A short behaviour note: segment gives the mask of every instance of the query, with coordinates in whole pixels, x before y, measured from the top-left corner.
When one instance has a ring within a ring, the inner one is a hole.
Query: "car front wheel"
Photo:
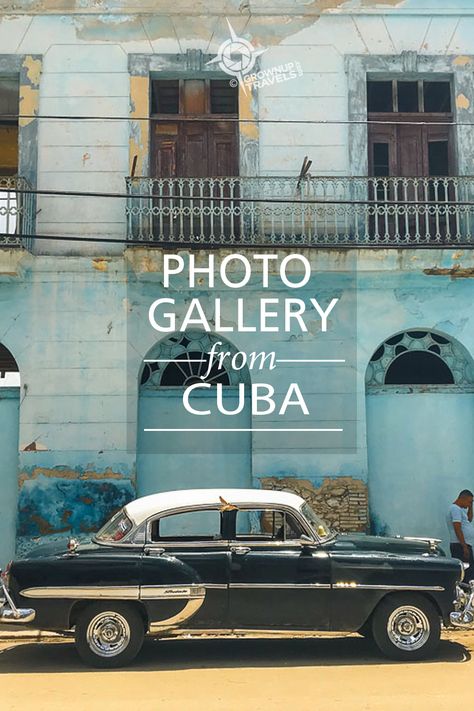
[[[142,647],[145,631],[144,622],[138,610],[130,605],[118,603],[93,603],[85,608],[81,614],[76,624],[75,635],[76,648],[81,658],[86,664],[103,668],[110,668],[124,666],[131,662],[136,656]]]
[[[439,613],[431,602],[421,595],[410,595],[392,595],[382,601],[376,609],[372,618],[372,625],[373,639],[382,653],[391,658],[404,661],[419,660],[430,657],[435,651],[439,643],[441,627]]]

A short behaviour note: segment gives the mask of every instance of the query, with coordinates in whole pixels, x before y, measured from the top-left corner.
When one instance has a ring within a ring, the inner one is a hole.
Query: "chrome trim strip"
[[[256,589],[254,588],[263,589],[330,589],[331,585],[328,583],[311,583],[307,584],[289,583],[230,583],[230,589]]]
[[[288,639],[289,636],[297,638],[330,638],[339,637],[344,630],[322,630],[311,628],[286,629],[272,628],[224,628],[179,627],[169,631],[169,636],[173,638],[185,637],[198,639],[210,635],[218,637],[253,637],[279,638],[282,637]]]
[[[144,586],[140,586],[140,600],[147,600],[172,599],[183,599],[187,600],[199,598],[199,599],[204,598],[206,592],[204,586],[199,585],[183,586],[172,585],[168,586],[158,585],[146,585]]]
[[[206,590],[209,589],[223,590],[227,590],[228,589],[228,585],[227,584],[207,583],[202,583]]]
[[[260,541],[250,540],[243,537],[242,538],[236,539],[230,542],[231,547],[243,547],[258,548],[262,547],[266,548],[271,547],[278,549],[301,549],[304,544],[298,539],[282,541],[273,540],[267,541]],[[306,542],[306,545],[317,545],[313,542]]]
[[[217,548],[227,548],[231,543],[227,540],[223,540],[219,539],[206,541],[179,541],[179,538],[171,541],[149,541],[145,544],[144,551],[150,551],[156,549],[185,549],[184,552],[189,548],[201,548],[205,547],[210,548],[216,547]]]
[[[188,600],[188,601],[181,611],[169,618],[162,620],[151,622],[149,626],[149,634],[155,634],[175,628],[184,622],[192,618],[198,611],[204,602],[205,597],[204,595],[200,597]]]
[[[441,586],[429,586],[407,585],[396,585],[368,584],[361,584],[353,582],[338,582],[333,585],[334,589],[354,590],[355,589],[393,590],[414,591],[443,591],[446,589]]]
[[[98,600],[102,599],[113,600],[139,600],[139,585],[135,586],[75,586],[53,587],[39,587],[24,589],[19,593],[24,597],[31,598],[70,599],[89,599]]]
[[[83,599],[133,600],[146,599],[188,599],[205,596],[205,585],[192,585],[188,586],[176,585],[146,585],[144,586],[76,586],[29,588],[21,591],[21,595],[28,598]]]

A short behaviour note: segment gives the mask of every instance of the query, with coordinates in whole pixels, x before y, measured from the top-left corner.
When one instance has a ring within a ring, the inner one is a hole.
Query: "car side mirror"
[[[304,547],[308,545],[312,545],[314,544],[314,540],[306,534],[302,534],[299,539],[300,543],[301,543],[302,547]]]

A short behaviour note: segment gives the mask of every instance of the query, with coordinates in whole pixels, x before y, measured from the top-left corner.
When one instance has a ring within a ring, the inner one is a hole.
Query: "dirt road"
[[[0,643],[0,682],[2,711],[149,711],[267,711],[271,708],[289,711],[427,711],[445,711],[450,708],[468,708],[472,706],[474,663],[470,656],[474,649],[474,633],[445,633],[436,660],[406,665],[381,659],[368,641],[357,636],[322,639],[216,639],[148,641],[135,664],[130,669],[102,672],[86,669],[78,660],[71,641]]]

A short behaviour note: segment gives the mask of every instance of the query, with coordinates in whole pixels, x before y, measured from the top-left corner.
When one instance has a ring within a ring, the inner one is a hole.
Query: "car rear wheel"
[[[75,633],[76,648],[81,658],[86,664],[103,668],[110,668],[124,666],[131,662],[136,656],[142,647],[145,633],[144,621],[137,609],[130,605],[119,603],[92,603],[82,612],[76,624]]]
[[[383,600],[374,612],[372,619],[372,626],[373,638],[379,649],[387,656],[394,659],[407,661],[424,659],[430,657],[435,651],[439,643],[441,627],[439,614],[433,604],[427,599],[421,595],[392,595]]]

